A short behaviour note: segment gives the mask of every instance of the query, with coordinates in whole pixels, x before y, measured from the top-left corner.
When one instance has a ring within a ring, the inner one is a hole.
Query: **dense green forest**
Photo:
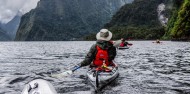
[[[149,40],[156,39],[177,40],[190,40],[190,1],[188,0],[136,0],[131,4],[127,4],[124,6],[113,16],[111,21],[105,25],[105,28],[108,28],[113,34],[113,39],[119,39],[123,37],[127,39],[142,39]],[[164,15],[169,18],[168,24],[166,26],[162,26],[158,19],[157,6],[162,3],[166,4],[166,9]],[[94,40],[95,38],[95,34],[86,37],[87,40]]]
[[[15,40],[18,41],[58,41],[79,40],[83,40],[83,37],[92,33],[98,32],[104,25],[106,23],[110,21],[113,14],[119,10],[121,6],[122,6],[126,3],[130,3],[134,0],[40,0],[38,3],[37,7],[29,12],[22,16],[19,28],[18,29]]]
[[[173,14],[169,21],[167,29],[166,29],[167,31],[164,37],[165,39],[180,40],[190,40],[190,1],[188,0],[172,0],[174,1],[173,10]]]
[[[112,19],[109,23],[105,24],[104,28],[108,28],[113,34],[113,39],[120,39],[121,37],[133,39],[148,39],[146,40],[154,39],[158,39],[162,37],[165,33],[165,30],[158,19],[158,14],[157,9],[159,4],[164,3],[165,3],[165,0],[133,0],[135,1],[131,4],[127,4],[120,9],[112,18]],[[93,35],[86,37],[87,40],[94,39]],[[169,15],[169,14],[170,13],[166,14]]]

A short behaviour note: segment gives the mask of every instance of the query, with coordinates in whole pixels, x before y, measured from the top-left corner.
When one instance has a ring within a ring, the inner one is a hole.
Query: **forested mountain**
[[[126,38],[139,39],[157,39],[161,38],[164,34],[165,32],[164,27],[159,20],[159,17],[160,11],[158,7],[162,4],[165,11],[162,11],[162,14],[166,17],[164,18],[169,17],[170,13],[171,10],[167,6],[172,2],[169,0],[133,0],[135,1],[131,4],[127,4],[120,9],[113,17],[111,21],[105,25],[105,27],[112,31],[114,36],[113,38],[116,39],[118,39],[122,37]]]
[[[165,39],[180,40],[190,40],[190,1],[188,0],[172,0],[174,1],[173,4],[174,2],[173,7],[173,14],[169,21],[167,29],[167,31],[164,37]]]
[[[79,40],[89,34],[98,32],[104,25],[105,23],[109,22],[111,18],[120,7],[127,3],[129,3],[133,1],[134,0],[40,0],[36,8],[32,10],[28,13],[23,16],[22,16],[19,28],[17,32],[15,40],[22,41],[33,41],[33,40],[37,41],[46,40],[44,41],[65,40]]]
[[[190,26],[189,24],[190,20],[189,9],[190,3],[189,5],[189,0],[132,0],[73,0],[75,1],[69,0],[41,0],[38,4],[37,8],[24,15],[21,20],[21,22],[15,40],[29,41],[36,40],[44,40],[48,41],[59,40],[83,40],[84,36],[88,40],[95,39],[95,34],[102,28],[108,28],[114,34],[113,39],[120,39],[121,37],[135,39],[158,39],[162,38],[165,39],[184,40],[188,40],[190,35]]]

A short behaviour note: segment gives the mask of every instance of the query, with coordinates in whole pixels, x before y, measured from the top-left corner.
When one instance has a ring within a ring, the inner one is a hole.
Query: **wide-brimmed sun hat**
[[[101,29],[100,32],[97,33],[96,38],[98,40],[103,40],[107,41],[111,40],[112,36],[112,33],[107,29]]]

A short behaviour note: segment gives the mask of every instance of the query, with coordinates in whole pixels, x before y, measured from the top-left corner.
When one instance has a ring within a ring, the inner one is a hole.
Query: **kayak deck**
[[[118,49],[128,49],[130,48],[126,46],[124,47],[118,47]]]
[[[97,72],[96,70],[92,69],[88,70],[87,75],[88,79],[93,86],[94,86],[96,91],[99,90],[104,87],[117,78],[119,74],[117,65],[116,67],[108,67],[113,69],[112,70],[108,72],[104,71],[99,71]]]

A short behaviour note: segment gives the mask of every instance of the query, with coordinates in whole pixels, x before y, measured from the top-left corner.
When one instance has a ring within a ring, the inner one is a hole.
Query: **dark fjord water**
[[[33,79],[42,78],[47,80],[52,83],[56,90],[60,94],[93,94],[94,90],[92,86],[86,81],[86,72],[88,67],[85,67],[75,72],[75,74],[65,78],[59,79],[51,78],[48,74],[64,71],[83,60],[90,47],[94,42],[83,42],[78,42],[0,42],[0,94],[20,94],[25,84]],[[103,89],[100,93],[109,94],[183,94],[190,93],[190,42],[175,42],[165,41],[161,44],[156,44],[151,41],[130,41],[134,44],[129,49],[125,50],[117,50],[117,56],[115,60],[119,66],[120,75],[117,80],[108,86]]]

